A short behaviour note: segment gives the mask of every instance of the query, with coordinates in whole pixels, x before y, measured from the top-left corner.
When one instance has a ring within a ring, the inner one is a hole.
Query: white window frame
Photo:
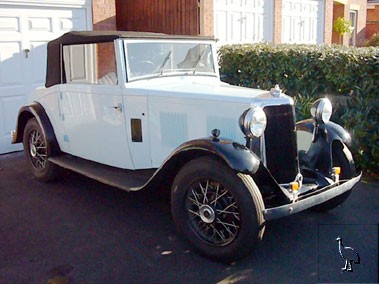
[[[349,44],[350,46],[354,46],[356,45],[356,41],[357,25],[357,21],[358,11],[356,10],[350,10],[349,13],[349,19],[351,23],[351,28],[350,26],[351,32],[350,38],[349,40]]]

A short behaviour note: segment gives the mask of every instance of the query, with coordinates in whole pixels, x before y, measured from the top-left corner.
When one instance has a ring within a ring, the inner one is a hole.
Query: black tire
[[[354,172],[351,168],[349,162],[346,157],[344,153],[342,147],[334,150],[333,157],[333,166],[341,167],[341,173],[340,178],[341,180],[350,179],[354,176]],[[320,212],[325,212],[333,209],[337,207],[347,200],[353,190],[351,188],[350,190],[340,195],[321,204],[315,206],[311,208],[313,211]],[[346,147],[345,151],[349,151]],[[351,155],[350,151],[348,155]]]
[[[217,261],[230,262],[240,259],[248,255],[263,235],[264,229],[264,218],[262,212],[264,208],[262,197],[255,183],[249,175],[237,174],[223,163],[211,157],[200,157],[189,162],[181,169],[175,178],[172,186],[171,201],[171,206],[173,218],[178,230],[185,238],[200,254]]]
[[[24,130],[23,141],[24,150],[26,155],[27,160],[30,167],[35,178],[40,181],[46,182],[54,180],[57,177],[58,167],[52,163],[48,161],[49,156],[48,154],[50,145],[46,139],[41,127],[35,118],[31,118],[27,123]]]

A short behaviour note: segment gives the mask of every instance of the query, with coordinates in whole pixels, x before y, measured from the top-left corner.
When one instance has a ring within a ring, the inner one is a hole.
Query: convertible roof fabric
[[[63,60],[62,56],[63,45],[89,44],[94,43],[111,42],[119,38],[146,39],[172,39],[205,40],[213,40],[213,37],[195,36],[171,35],[156,33],[139,32],[119,31],[73,31],[64,34],[60,37],[49,42],[47,46],[47,66],[45,87],[49,87],[66,81],[65,74],[61,74]]]

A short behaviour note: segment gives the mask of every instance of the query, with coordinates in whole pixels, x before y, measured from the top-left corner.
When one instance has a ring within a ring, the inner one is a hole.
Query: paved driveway
[[[362,182],[343,206],[324,214],[307,211],[287,218],[267,223],[265,238],[249,257],[237,263],[226,265],[210,261],[192,252],[189,246],[178,238],[171,218],[168,194],[158,190],[133,193],[127,193],[67,171],[59,181],[47,184],[41,183],[32,178],[22,153],[0,156],[0,283],[48,283],[52,284],[75,283],[242,283],[302,283],[335,282],[378,283],[378,245],[379,185],[372,182]],[[353,264],[354,272],[340,272],[345,263],[338,252],[338,244],[334,239],[340,236],[344,245],[354,247],[361,257],[361,264]]]

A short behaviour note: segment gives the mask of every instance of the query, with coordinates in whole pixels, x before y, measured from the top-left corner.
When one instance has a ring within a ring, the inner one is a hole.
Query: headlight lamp
[[[317,124],[324,124],[328,123],[331,117],[333,108],[331,103],[329,99],[325,98],[321,98],[323,99],[319,99],[313,103],[313,104],[310,111],[312,116],[316,123]]]
[[[261,107],[253,107],[248,109],[241,115],[239,123],[242,131],[246,136],[250,138],[254,137],[258,137],[262,136],[265,130],[267,123],[267,118],[265,113]]]

